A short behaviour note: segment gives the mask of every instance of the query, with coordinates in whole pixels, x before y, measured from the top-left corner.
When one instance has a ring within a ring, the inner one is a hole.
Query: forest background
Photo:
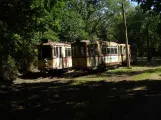
[[[57,41],[72,42],[78,39],[102,40],[109,41],[113,41],[121,43],[125,43],[122,16],[122,0],[33,0],[35,1],[27,0],[0,0],[0,80],[11,80],[15,79],[18,75],[18,73],[24,73],[33,70],[37,65],[37,46],[42,38],[46,38],[53,41]],[[128,35],[129,44],[133,45],[134,43],[137,47],[137,53],[139,57],[149,56],[153,57],[157,56],[161,56],[161,41],[160,43],[161,34],[160,30],[161,24],[160,12],[161,8],[161,2],[154,0],[148,0],[144,1],[138,0],[132,0],[138,3],[133,3],[130,1],[126,1],[126,19],[127,23]]]

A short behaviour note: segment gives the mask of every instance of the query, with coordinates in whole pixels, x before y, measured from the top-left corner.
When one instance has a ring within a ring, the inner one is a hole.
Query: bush
[[[5,80],[13,80],[17,78],[18,74],[18,66],[17,68],[16,63],[14,59],[10,56],[9,55],[6,61],[3,61],[3,75],[4,73],[3,78]]]

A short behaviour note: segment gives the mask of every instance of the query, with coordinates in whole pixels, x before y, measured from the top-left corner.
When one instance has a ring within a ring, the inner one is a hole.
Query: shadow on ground
[[[101,81],[99,82],[88,82],[83,84],[77,85],[73,85],[73,81],[64,82],[59,80],[54,82],[46,83],[40,83],[24,84],[14,85],[10,88],[0,88],[0,108],[1,118],[16,120],[22,119],[25,120],[33,119],[34,120],[59,120],[63,119],[76,120],[129,120],[144,120],[161,119],[160,110],[161,112],[161,81],[157,80],[132,81],[110,82]]]
[[[35,80],[39,78],[59,78],[57,79],[62,78],[70,78],[68,79],[72,78],[71,79],[73,78],[86,76],[90,75],[94,75],[90,77],[108,77],[115,76],[117,77],[125,75],[131,76],[140,74],[145,73],[153,73],[157,71],[160,71],[161,73],[161,69],[160,67],[158,68],[145,70],[131,71],[120,71],[122,70],[113,72],[105,71],[89,71],[91,72],[87,71],[75,71],[67,73],[55,72],[44,73],[42,72],[29,72],[19,77],[25,80],[27,79],[28,80],[33,80],[31,79]]]
[[[98,73],[102,73],[106,71],[80,71],[82,70],[78,71],[66,72],[67,73],[56,71],[52,70],[54,71],[46,72],[47,73],[43,72],[29,72],[19,77],[23,79],[28,79],[32,80],[30,79],[46,78],[72,78],[85,76],[89,75],[93,75]]]

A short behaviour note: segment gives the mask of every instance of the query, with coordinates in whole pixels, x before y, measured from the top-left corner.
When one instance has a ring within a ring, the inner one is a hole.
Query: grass
[[[153,68],[153,69],[143,73],[136,75],[130,78],[133,80],[140,80],[153,79],[157,80],[161,79],[161,75],[160,77],[161,73],[161,67],[156,67],[158,68]]]
[[[138,66],[134,66],[130,69],[129,69],[126,67],[120,67],[119,69],[109,70],[110,73],[118,73],[121,72],[119,73],[125,72],[123,73],[128,72],[126,73],[132,72],[141,71],[150,69],[152,67],[142,67]]]
[[[126,67],[122,67],[117,69],[111,70],[106,71],[106,72],[94,74],[76,78],[72,79],[77,83],[84,83],[90,81],[100,81],[104,80],[109,81],[117,81],[119,79],[119,81],[122,79],[122,80],[126,79],[131,80],[138,80],[155,79],[160,79],[161,77],[159,76],[161,73],[161,66],[157,67],[158,68],[154,67],[155,68],[151,67],[145,67],[135,66],[133,67],[131,68],[133,69],[127,69]],[[120,79],[119,78],[119,77],[122,78]]]
[[[144,80],[149,79],[152,74],[150,73],[143,73],[132,77],[131,79],[134,80]]]

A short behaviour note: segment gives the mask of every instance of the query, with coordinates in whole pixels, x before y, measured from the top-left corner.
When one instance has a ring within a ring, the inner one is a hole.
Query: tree
[[[140,3],[142,9],[143,7],[144,11],[149,11],[150,10],[154,12],[156,14],[160,14],[161,10],[161,1],[157,0],[133,0],[131,1],[135,1],[139,3]]]
[[[6,72],[17,71],[15,70],[16,66],[18,68],[16,69],[23,68],[24,64],[27,71],[26,67],[30,65],[28,64],[35,59],[36,52],[34,50],[39,38],[48,30],[49,31],[51,27],[50,26],[51,24],[49,18],[51,18],[49,13],[55,1],[37,0],[33,1],[27,0],[20,1],[22,0],[2,0],[0,3],[0,16],[1,14],[0,21],[0,57],[1,55],[0,64],[0,78],[3,79],[6,74],[10,74]],[[54,35],[55,31],[53,29],[52,34]],[[10,67],[13,70],[9,70]],[[13,74],[9,76],[14,76]],[[4,67],[7,66],[9,67]]]
[[[160,17],[161,5],[161,1],[155,0],[148,0],[144,1],[138,0],[132,0],[134,1],[138,1],[136,2],[140,3],[140,7],[144,10],[144,13],[142,14],[147,14],[146,19],[146,30],[145,34],[147,39],[147,50],[148,54],[146,55],[148,55],[147,59],[150,60],[151,56],[151,51],[155,53],[152,53],[156,55],[156,53],[157,50],[160,43],[158,41],[160,38],[160,32],[158,32],[158,28],[161,24],[160,22],[160,18],[158,17]]]

